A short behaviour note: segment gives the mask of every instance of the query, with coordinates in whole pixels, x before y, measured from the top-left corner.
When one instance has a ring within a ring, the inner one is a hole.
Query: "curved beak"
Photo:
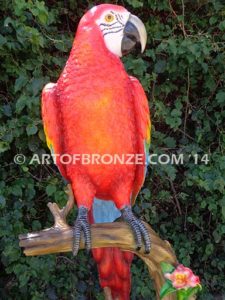
[[[132,49],[138,45],[142,46],[141,47],[141,51],[142,53],[145,49],[146,44],[147,40],[147,33],[145,27],[143,23],[139,18],[134,15],[130,14],[130,16],[124,28],[122,41],[121,48],[122,55],[129,53]]]

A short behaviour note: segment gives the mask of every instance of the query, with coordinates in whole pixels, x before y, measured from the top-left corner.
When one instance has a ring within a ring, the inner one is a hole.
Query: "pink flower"
[[[165,278],[169,279],[171,281],[174,288],[179,289],[193,287],[200,285],[200,280],[198,276],[194,275],[194,274],[191,269],[190,269],[186,267],[181,264],[179,264],[175,270],[171,273],[167,273],[165,274]]]

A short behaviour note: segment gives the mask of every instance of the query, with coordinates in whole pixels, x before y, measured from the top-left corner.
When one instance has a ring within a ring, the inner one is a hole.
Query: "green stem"
[[[177,300],[185,300],[185,298],[181,292],[179,290],[177,293]]]

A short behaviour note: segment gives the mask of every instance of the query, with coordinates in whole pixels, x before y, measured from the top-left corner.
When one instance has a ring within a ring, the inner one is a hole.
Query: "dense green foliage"
[[[134,211],[152,225],[159,234],[171,242],[180,261],[191,268],[201,277],[203,288],[202,294],[198,299],[223,299],[225,276],[224,237],[225,201],[224,189],[225,183],[224,132],[225,114],[224,110],[225,100],[225,54],[225,10],[222,0],[205,0],[191,1],[165,0],[160,1],[152,0],[126,0],[116,2],[125,6],[145,22],[148,32],[148,43],[146,52],[142,55],[125,57],[124,61],[128,72],[140,78],[149,97],[152,120],[152,140],[151,153],[184,154],[184,163],[177,165],[172,163],[152,165],[149,169],[144,188],[138,198]],[[49,153],[46,146],[40,114],[40,93],[44,84],[50,81],[56,81],[64,65],[69,53],[78,21],[87,8],[100,2],[84,1],[61,1],[16,0],[14,1],[1,1],[0,12],[0,54],[1,66],[0,89],[0,150],[1,162],[0,185],[0,249],[1,253],[0,290],[0,299],[34,300],[43,299],[104,299],[97,279],[97,271],[92,258],[83,251],[74,259],[71,254],[50,255],[42,257],[25,257],[18,245],[18,234],[48,227],[52,225],[52,217],[46,206],[50,199],[62,205],[66,202],[63,183],[55,165],[28,164],[33,154]],[[135,259],[132,269],[132,299],[146,299],[154,298],[147,271],[140,260]],[[20,165],[14,164],[13,157],[18,153],[23,153],[27,158],[25,164]],[[70,216],[71,223],[75,216]]]

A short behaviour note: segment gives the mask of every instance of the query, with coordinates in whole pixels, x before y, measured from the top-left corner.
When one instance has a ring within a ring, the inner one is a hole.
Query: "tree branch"
[[[123,222],[113,222],[115,223],[92,224],[91,226],[92,248],[114,247],[118,247],[123,251],[131,251],[141,258],[147,266],[151,277],[153,279],[156,291],[157,299],[159,299],[160,290],[165,281],[164,276],[161,270],[160,263],[165,262],[169,263],[175,266],[177,265],[177,260],[172,248],[168,242],[161,239],[146,222],[145,225],[149,232],[152,242],[152,248],[150,254],[145,254],[143,246],[140,251],[136,252],[136,244],[130,226]],[[73,229],[66,222],[66,217],[73,205],[74,201],[71,188],[69,185],[68,194],[69,195],[67,205],[61,210],[56,203],[49,203],[48,206],[54,217],[55,223],[53,227],[37,232],[19,235],[19,245],[24,248],[24,254],[27,256],[32,256],[63,252],[71,252],[73,245]],[[106,300],[113,300],[110,289],[105,287],[104,292]],[[171,294],[164,298],[164,300],[175,300],[177,295]],[[82,234],[81,238],[80,249],[84,249],[84,237]]]
[[[66,218],[69,212],[73,207],[74,205],[74,198],[71,185],[69,184],[68,184],[66,194],[67,192],[68,197],[68,200],[66,206],[61,209],[60,209],[56,203],[51,203],[50,201],[47,205],[49,208],[54,218],[55,224],[54,223],[54,228],[63,229],[68,229],[70,228],[66,221]]]
[[[180,22],[177,14],[173,8],[173,7],[170,0],[168,0],[168,3],[171,11],[174,16],[175,17],[177,18],[180,29],[181,28],[184,38],[187,36],[187,32],[186,34],[184,23],[185,9],[183,0],[182,1],[182,12],[183,20],[181,21]]]
[[[160,262],[167,262],[176,265],[177,261],[174,253],[169,243],[160,239],[156,233],[151,228],[148,224],[145,224],[149,231],[152,241],[152,248],[150,254],[144,254],[144,247],[138,252],[136,252],[136,244],[129,226],[123,222],[117,222],[113,223],[95,224],[91,225],[92,248],[113,247],[118,247],[124,250],[133,252],[143,260],[147,266],[151,277],[154,281],[157,295],[157,299],[159,299],[159,292],[165,281],[161,271]],[[23,234],[19,236],[19,243],[20,247],[24,247],[24,251],[25,255],[29,256],[72,251],[73,241],[73,231],[71,227],[65,228],[59,228],[58,226],[34,233]],[[82,235],[81,240],[80,249],[84,249],[84,238]],[[109,300],[110,300],[110,291],[106,290],[105,294]],[[172,295],[164,299],[170,300],[175,299]]]

